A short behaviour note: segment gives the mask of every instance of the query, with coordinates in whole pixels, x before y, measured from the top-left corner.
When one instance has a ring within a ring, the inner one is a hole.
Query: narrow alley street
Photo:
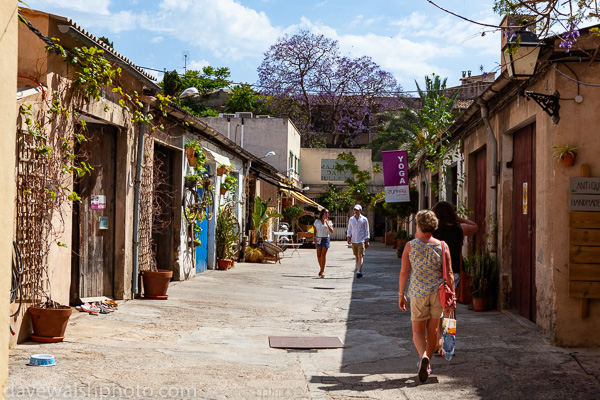
[[[400,260],[390,246],[375,242],[367,252],[363,279],[356,279],[353,273],[353,255],[344,242],[333,242],[329,253],[325,279],[319,279],[315,250],[299,248],[299,255],[286,253],[280,264],[271,262],[262,264],[237,263],[230,271],[208,271],[191,280],[171,283],[168,301],[140,299],[121,303],[117,312],[96,316],[75,312],[70,321],[64,342],[55,344],[22,343],[10,351],[7,398],[142,399],[521,399],[600,399],[600,350],[555,348],[549,345],[536,333],[534,324],[500,311],[474,312],[461,305],[457,312],[457,348],[455,358],[449,361],[436,356],[432,361],[433,373],[425,384],[419,384],[416,376],[418,359],[412,342],[410,316],[397,308],[398,279]],[[342,349],[310,350],[285,350],[269,348],[269,336],[336,336],[346,346]],[[55,355],[56,365],[48,368],[28,366],[30,355],[39,353]]]

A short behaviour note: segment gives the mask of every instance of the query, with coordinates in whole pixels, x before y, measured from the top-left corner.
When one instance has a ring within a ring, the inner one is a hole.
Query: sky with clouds
[[[204,66],[229,67],[233,82],[256,83],[258,68],[266,50],[284,35],[292,35],[303,29],[338,40],[342,54],[354,57],[369,56],[385,70],[391,72],[406,91],[415,91],[415,79],[422,87],[425,74],[435,73],[448,79],[449,86],[459,85],[462,72],[470,70],[474,76],[480,73],[480,65],[487,72],[497,71],[500,60],[500,33],[460,19],[438,9],[425,0],[172,0],[26,0],[30,8],[70,18],[92,34],[109,38],[117,51],[139,66],[159,70],[176,70],[182,74],[185,65],[188,69],[199,69]],[[490,24],[498,24],[501,18],[492,11],[492,0],[437,0],[441,6],[475,21]],[[148,71],[161,80],[163,73]]]

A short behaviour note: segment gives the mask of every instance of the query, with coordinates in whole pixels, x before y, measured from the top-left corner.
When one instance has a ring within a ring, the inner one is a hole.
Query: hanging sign
[[[394,202],[409,202],[410,200],[409,192],[408,169],[407,150],[395,150],[393,151],[382,151],[383,172],[384,176],[385,196],[385,201],[389,203]]]
[[[91,209],[105,209],[106,207],[106,196],[104,195],[91,195]]]

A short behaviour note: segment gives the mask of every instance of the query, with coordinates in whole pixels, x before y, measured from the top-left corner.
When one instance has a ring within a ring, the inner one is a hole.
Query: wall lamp
[[[274,156],[277,154],[273,151],[270,151],[262,157],[259,158],[262,159]]]
[[[528,79],[535,75],[541,48],[541,44],[535,33],[525,30],[520,30],[510,36],[502,49],[507,72],[510,78],[520,80]],[[555,125],[560,120],[559,111],[560,107],[559,103],[560,95],[557,90],[551,95],[543,94],[525,90],[523,94],[527,100],[533,99],[552,119]]]

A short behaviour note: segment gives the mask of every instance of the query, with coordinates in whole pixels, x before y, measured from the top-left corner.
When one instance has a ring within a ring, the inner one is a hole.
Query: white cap
[[[354,207],[354,210],[361,210],[362,212],[362,206],[360,204],[356,204]]]

